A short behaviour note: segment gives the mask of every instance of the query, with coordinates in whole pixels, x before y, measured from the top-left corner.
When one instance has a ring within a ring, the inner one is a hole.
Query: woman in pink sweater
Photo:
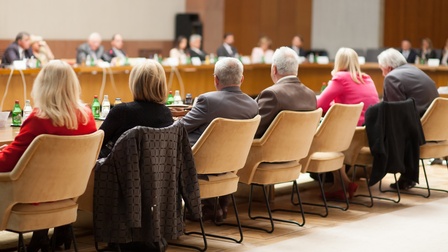
[[[328,86],[317,99],[317,106],[323,109],[325,114],[333,103],[352,104],[356,104],[363,102],[364,106],[360,117],[358,121],[358,126],[363,125],[365,112],[370,106],[379,102],[378,94],[375,86],[370,76],[361,72],[357,54],[353,49],[347,48],[340,48],[336,54],[334,66],[332,73],[333,77]],[[333,198],[344,199],[344,194],[340,184],[339,172],[333,172],[334,180],[333,186],[326,195],[327,198]],[[350,181],[344,169],[342,169],[342,179],[343,179],[350,197],[352,197],[354,193],[357,189],[358,185]]]

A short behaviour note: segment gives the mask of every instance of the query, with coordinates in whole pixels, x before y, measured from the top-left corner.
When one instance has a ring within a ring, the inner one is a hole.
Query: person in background
[[[441,63],[439,64],[444,65],[448,65],[448,40],[447,38],[445,45],[443,49],[442,48]]]
[[[31,46],[33,53],[34,57],[40,61],[42,65],[46,64],[50,61],[54,59],[54,56],[50,48],[46,42],[45,42],[41,36],[31,35]]]
[[[81,64],[85,62],[88,56],[92,57],[95,62],[97,61],[101,61],[102,60],[107,62],[108,58],[104,51],[104,47],[101,45],[102,39],[100,34],[95,32],[91,34],[90,35],[87,42],[80,45],[77,49],[77,53],[76,62],[77,64]]]
[[[272,43],[271,39],[265,36],[264,36],[260,38],[258,45],[259,46],[252,49],[251,58],[252,63],[271,63],[274,52],[270,47]]]
[[[176,58],[180,60],[181,63],[182,61],[181,59],[185,58],[186,60],[187,42],[188,42],[186,37],[184,36],[179,36],[176,41],[175,44],[174,48],[171,49],[169,53],[170,56],[168,57],[172,58]]]
[[[217,49],[217,56],[220,57],[237,57],[238,54],[238,50],[233,46],[234,40],[234,35],[231,33],[226,33],[224,36],[224,40],[222,45]]]
[[[112,108],[100,128],[104,133],[104,138],[102,147],[100,153],[100,158],[108,156],[119,137],[126,131],[136,126],[143,126],[157,128],[166,127],[172,125],[173,119],[170,110],[164,105],[168,94],[167,90],[166,77],[163,67],[157,62],[153,60],[146,60],[148,61],[134,67],[131,72],[129,78],[129,86],[130,90],[133,95],[134,101],[129,103],[122,103],[117,105]]]
[[[108,51],[107,56],[107,61],[110,62],[115,58],[126,58],[126,53],[123,49],[123,44],[124,46],[123,40],[123,36],[122,38],[121,34],[115,34],[112,36],[111,45],[111,49]]]
[[[2,58],[2,62],[0,62],[4,65],[11,65],[14,61],[18,60],[29,59],[34,56],[31,47],[30,35],[26,32],[21,32],[17,34],[17,35],[14,42],[12,43],[6,48]]]
[[[334,68],[331,73],[333,77],[326,89],[321,94],[317,100],[317,107],[322,108],[325,114],[333,103],[354,104],[364,103],[364,105],[357,125],[361,127],[364,123],[364,116],[367,109],[371,106],[379,102],[378,94],[374,83],[370,76],[361,72],[357,54],[352,48],[340,48],[337,52],[335,58]],[[346,187],[346,192],[352,195],[356,192],[358,185],[351,181],[347,176],[345,168],[342,168],[340,177],[338,171],[333,171],[333,187],[326,192],[325,197],[330,198],[345,199],[344,192],[341,186],[340,180],[342,179]]]
[[[428,59],[434,58],[438,58],[436,57],[436,53],[433,49],[433,45],[431,39],[427,38],[423,38],[421,44],[421,49],[418,56],[419,56],[420,59],[424,60],[425,64],[426,63]]]
[[[197,34],[194,34],[190,36],[189,43],[190,48],[189,48],[188,52],[191,57],[196,57],[200,58],[201,61],[205,61],[205,60],[207,53],[202,50],[201,51],[202,36]]]
[[[298,35],[295,35],[292,40],[292,42],[291,49],[292,49],[296,52],[298,56],[302,57],[306,57],[307,53],[302,47],[303,40],[302,36]]]
[[[23,123],[19,133],[10,145],[0,147],[0,172],[7,172],[12,171],[22,155],[34,139],[41,134],[64,135],[81,135],[93,133],[97,130],[95,122],[91,111],[80,99],[80,85],[77,76],[72,68],[66,63],[59,60],[55,60],[44,66],[35,79],[31,95],[34,101],[34,109],[27,119]],[[44,251],[48,251],[49,241],[47,234],[49,229],[34,231],[32,238],[28,246],[27,251],[31,252]],[[54,238],[57,246],[64,244],[70,236],[68,226],[64,226],[55,228]]]
[[[241,91],[241,85],[244,79],[243,72],[243,64],[237,59],[228,57],[218,60],[214,68],[214,84],[217,91],[205,93],[198,97],[196,105],[178,122],[184,125],[188,133],[190,144],[194,145],[199,138],[214,119],[219,117],[231,119],[249,119],[255,117],[258,113],[258,107],[256,102],[249,96]],[[216,219],[219,221],[226,218],[230,201],[230,196],[219,197],[219,205],[216,214]],[[204,219],[209,219],[214,216],[213,199],[204,201],[203,213]]]
[[[299,59],[297,53],[289,47],[279,47],[273,55],[273,61],[271,67],[271,78],[274,84],[261,92],[256,99],[258,106],[261,119],[260,123],[255,135],[255,138],[261,138],[279,112],[283,110],[302,111],[311,111],[316,109],[316,96],[314,92],[303,84],[298,78]]]
[[[407,63],[403,55],[395,49],[391,48],[379,53],[378,60],[379,66],[384,77],[383,94],[383,100],[388,102],[399,101],[404,101],[409,98],[415,99],[414,100],[417,112],[421,118],[434,99],[439,96],[435,83],[428,75],[418,68]],[[394,189],[398,187],[401,190],[406,190],[414,187],[416,183],[407,177],[406,173],[402,173],[398,181],[398,185],[394,183],[389,186]]]
[[[408,63],[415,63],[417,55],[417,52],[413,49],[410,41],[406,39],[404,39],[403,41],[402,39],[400,53],[402,53]]]

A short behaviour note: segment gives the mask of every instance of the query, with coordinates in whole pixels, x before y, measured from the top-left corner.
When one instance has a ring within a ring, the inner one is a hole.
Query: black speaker
[[[177,14],[176,17],[176,31],[175,38],[176,40],[178,36],[184,36],[188,39],[192,34],[198,34],[202,36],[203,27],[201,22],[197,13],[186,13],[184,14]]]

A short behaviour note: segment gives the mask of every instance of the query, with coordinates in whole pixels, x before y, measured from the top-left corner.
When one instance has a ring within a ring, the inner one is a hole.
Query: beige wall
[[[384,4],[383,0],[313,0],[312,25],[312,48],[323,48],[329,50],[330,58],[334,58],[337,50],[341,47],[347,47],[365,49],[382,47],[383,25],[383,8]]]
[[[108,39],[115,33],[121,33],[128,40],[173,40],[175,35],[175,14],[185,12],[185,0],[130,0],[126,1],[120,0],[22,0],[1,0],[0,28],[0,39],[13,39],[19,31],[27,31],[34,34],[38,34],[49,40],[85,40],[91,32],[96,31],[102,34],[104,38]]]

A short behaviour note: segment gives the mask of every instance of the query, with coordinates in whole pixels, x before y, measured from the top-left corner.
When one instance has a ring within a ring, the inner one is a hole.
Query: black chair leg
[[[347,193],[344,182],[341,178],[341,185],[343,189],[344,195],[344,201],[346,205],[345,207],[342,207],[334,205],[328,205],[327,200],[325,194],[323,183],[322,179],[318,175],[318,180],[321,193],[323,202],[323,204],[319,204],[306,202],[301,203],[304,205],[316,206],[325,208],[325,214],[314,212],[305,211],[304,213],[306,214],[310,214],[317,215],[323,217],[327,217],[329,212],[329,208],[333,208],[342,210],[343,211],[347,211],[349,208],[349,202],[347,197]],[[338,170],[340,175],[341,175],[341,170]]]
[[[18,247],[18,251],[20,251],[27,252],[27,248],[25,242],[24,243],[23,233],[17,233],[19,234]]]
[[[388,192],[396,192],[397,194],[397,200],[396,200],[389,198],[382,197],[376,196],[372,196],[373,198],[383,200],[391,201],[395,203],[399,203],[401,200],[401,191],[397,185],[397,187],[396,191],[392,190],[383,190],[382,187],[382,180],[380,180],[379,185],[379,190],[381,193]],[[396,184],[398,185],[398,180],[397,181],[396,173],[394,173],[394,179]]]
[[[355,197],[368,197],[370,200],[370,204],[366,204],[361,202],[351,201],[350,200],[350,204],[362,205],[370,208],[373,207],[374,201],[373,202],[373,197],[369,184],[369,179],[367,171],[367,166],[360,166],[362,167],[364,171],[366,184],[368,192],[368,195],[364,195],[360,194],[355,195]],[[358,166],[354,164],[353,168],[354,172],[353,170],[354,175]],[[354,177],[352,177],[352,181],[354,182]]]
[[[426,195],[416,194],[414,195],[419,195],[429,199],[431,190],[434,191],[436,191],[448,193],[448,190],[436,188],[431,188],[429,185],[426,170],[425,166],[424,161],[423,159],[420,159],[421,161],[424,174],[425,177],[426,187],[422,187],[418,186],[413,188],[419,189],[423,189],[427,190],[427,194]],[[448,161],[446,161],[447,167],[448,169]],[[410,194],[412,193],[405,192],[403,193]],[[446,160],[447,160],[447,157],[443,158]]]

